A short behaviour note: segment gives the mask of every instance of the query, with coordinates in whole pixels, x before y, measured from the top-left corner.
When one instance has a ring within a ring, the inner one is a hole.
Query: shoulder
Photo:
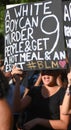
[[[5,130],[11,130],[12,129],[13,121],[13,116],[10,108],[6,101],[4,99],[0,99],[0,130],[2,129],[3,130],[7,129]]]

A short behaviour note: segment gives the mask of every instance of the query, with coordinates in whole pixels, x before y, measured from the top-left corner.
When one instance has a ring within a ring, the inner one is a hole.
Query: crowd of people
[[[11,72],[4,72],[3,67],[2,65],[0,68],[0,130],[34,130],[39,129],[44,130],[48,129],[49,130],[71,130],[71,116],[70,118],[71,112],[71,70],[69,70],[69,72],[66,71],[68,70],[43,70],[35,72],[33,70],[32,74],[31,71],[26,72],[15,66],[14,65]],[[25,77],[28,77],[27,81],[28,83],[26,87],[26,82],[24,85],[25,79],[24,81]],[[30,73],[29,76],[28,75],[27,73]],[[29,78],[32,77],[33,79]]]

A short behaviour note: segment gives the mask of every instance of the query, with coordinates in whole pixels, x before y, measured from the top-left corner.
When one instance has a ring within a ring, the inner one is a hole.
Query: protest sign
[[[13,7],[6,9],[5,18],[5,69],[6,71],[10,71],[12,68],[12,67],[14,64],[19,66],[20,67],[25,70],[32,70],[51,69],[63,69],[66,67],[66,63],[65,58],[66,60],[65,46],[63,32],[62,5],[62,1],[60,0],[59,1],[55,0],[46,0],[42,2],[39,2],[24,4],[17,5]]]
[[[64,35],[67,49],[67,52],[69,64],[71,67],[71,0],[67,1],[64,1],[63,4],[63,11],[64,15],[63,13],[64,17]]]

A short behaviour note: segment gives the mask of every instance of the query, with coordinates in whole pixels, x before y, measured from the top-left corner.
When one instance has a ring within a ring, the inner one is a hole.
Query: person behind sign
[[[7,95],[8,89],[9,89],[7,80],[3,72],[0,70],[0,130],[12,130],[13,126],[13,117],[10,107],[7,102],[5,96]]]
[[[19,114],[20,113],[14,113],[13,110],[13,99],[15,86],[15,79],[16,78],[12,77],[11,72],[4,72],[4,74],[7,79],[9,84],[9,87],[8,94],[6,95],[6,99],[12,111],[13,115],[13,129],[16,130],[16,124]],[[23,72],[20,76],[20,94],[21,98],[23,96],[25,89],[25,85],[24,87],[23,82],[24,76],[26,75],[25,71],[23,75]]]
[[[29,78],[29,80],[27,79],[28,80],[28,87],[26,87],[25,91],[23,96],[25,96],[31,88],[34,86],[34,87],[37,87],[40,86],[42,84],[42,80],[41,80],[41,72],[39,71],[36,74],[36,76],[34,76],[35,74],[32,75],[32,78]],[[58,77],[57,77],[57,84],[62,87],[64,85],[66,87],[66,84],[67,84],[66,80],[64,76],[66,74],[62,72],[62,74],[60,70],[60,75],[58,75]],[[63,82],[63,79],[65,79]],[[28,77],[28,74],[27,77]],[[34,81],[36,81],[34,82]],[[32,85],[34,85],[32,86]],[[31,72],[30,72],[31,73]],[[30,76],[29,76],[30,77]],[[36,80],[35,80],[36,79]],[[29,82],[30,81],[30,82]]]
[[[25,123],[23,119],[23,129],[28,130],[34,130],[39,129],[44,130],[42,129],[47,130],[47,129],[49,130],[58,129],[67,130],[68,125],[70,120],[70,116],[68,115],[63,115],[61,111],[62,111],[61,107],[65,92],[65,88],[63,87],[58,86],[56,82],[58,81],[56,81],[58,74],[59,74],[57,70],[46,70],[41,71],[41,76],[43,84],[41,86],[37,87],[33,87],[31,91],[29,91],[27,95],[24,98],[20,99],[20,85],[19,74],[23,73],[22,72],[21,69],[14,66],[12,70],[12,75],[15,75],[16,83],[15,91],[14,96],[14,111],[21,111],[19,112],[25,111],[28,107],[28,112],[26,121]]]

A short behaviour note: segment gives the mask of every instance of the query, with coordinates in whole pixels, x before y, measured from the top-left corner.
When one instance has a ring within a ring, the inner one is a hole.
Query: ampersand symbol
[[[33,51],[31,49],[30,43],[31,42],[27,41],[25,43],[25,52]]]

